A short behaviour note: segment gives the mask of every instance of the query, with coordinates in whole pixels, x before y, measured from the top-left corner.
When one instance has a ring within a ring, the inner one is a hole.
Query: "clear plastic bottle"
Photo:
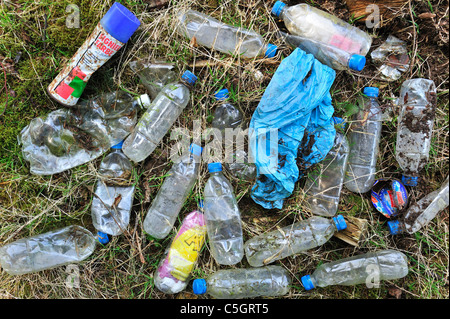
[[[413,205],[411,205],[405,214],[398,220],[392,221],[388,221],[388,227],[391,234],[394,235],[405,232],[409,234],[412,234],[418,231],[436,217],[437,214],[449,206],[449,176],[447,178],[440,188],[428,194]]]
[[[350,131],[348,135],[348,140],[350,147],[350,151],[347,168],[345,175],[344,183],[347,189],[356,193],[366,193],[371,189],[375,181],[376,166],[379,149],[379,142],[381,137],[382,123],[382,112],[377,98],[379,93],[379,89],[374,87],[365,87],[364,92],[365,96],[359,100],[359,110],[354,116],[350,127]]]
[[[277,49],[276,45],[266,43],[260,34],[251,30],[240,28],[225,24],[210,16],[193,10],[188,10],[180,13],[177,29],[180,34],[192,40],[194,36],[197,43],[212,49],[219,51],[223,53],[240,55],[246,58],[265,57],[271,58],[275,56]]]
[[[293,224],[252,238],[245,243],[244,248],[246,257],[249,264],[253,267],[260,267],[271,263],[277,260],[323,245],[332,237],[335,232],[345,229],[347,226],[345,220],[340,214],[331,219],[315,216],[308,219],[297,222]]]
[[[204,201],[205,219],[209,241],[210,251],[216,262],[222,265],[233,265],[241,261],[244,255],[243,246],[243,237],[240,211],[236,200],[232,186],[222,173],[222,167],[221,163],[210,163],[208,166],[210,176],[205,185],[204,194]]]
[[[307,291],[319,287],[325,287],[333,285],[343,285],[347,286],[360,284],[364,283],[369,284],[380,284],[376,281],[399,279],[405,277],[408,273],[408,263],[407,258],[403,253],[393,250],[382,250],[384,251],[371,252],[350,257],[335,261],[322,264],[310,275],[306,275],[301,278],[302,284]]]
[[[428,161],[435,116],[436,106],[436,89],[434,81],[425,79],[419,78],[405,81],[402,86],[399,99],[400,113],[398,119],[396,150],[396,158],[403,172],[402,181],[404,185],[411,186],[417,186],[419,172],[424,168]]]
[[[152,204],[148,211],[144,221],[144,230],[153,237],[160,239],[165,238],[173,228],[177,217],[187,198],[193,186],[197,180],[201,161],[202,148],[195,144],[191,144],[189,151],[186,155],[180,157],[173,165],[169,171]]]
[[[164,256],[154,276],[155,286],[161,291],[167,294],[175,294],[185,289],[189,281],[190,275],[205,241],[206,232],[206,228],[203,214],[199,211],[193,211],[185,217],[177,234],[166,251]]]
[[[292,279],[288,271],[280,266],[273,265],[259,268],[233,269],[220,270],[210,276],[206,279],[195,279],[193,282],[193,292],[198,295],[207,293],[211,296],[217,299],[236,299],[262,297],[274,297],[286,295],[289,292]]]
[[[330,14],[304,3],[289,6],[278,0],[272,8],[272,13],[276,16],[284,20],[285,25],[291,34],[302,37],[336,47],[349,53],[365,56],[370,50],[372,39],[367,33],[357,28]]]
[[[313,214],[330,217],[334,216],[337,211],[340,199],[340,195],[342,188],[348,160],[349,148],[348,142],[345,136],[337,131],[333,147],[322,162],[318,163],[316,168],[309,174],[306,180],[304,188],[306,192],[307,201]]]
[[[99,176],[91,207],[91,214],[94,227],[100,232],[99,238],[105,238],[105,234],[116,236],[122,234],[128,226],[130,218],[130,214],[133,202],[135,187],[133,184],[132,174],[133,166],[129,159],[121,152],[122,142],[110,148],[112,152],[104,158],[101,163],[98,172]]]
[[[154,150],[169,130],[189,102],[190,96],[190,88],[195,84],[197,77],[189,71],[185,71],[182,77],[182,81],[167,84],[156,97],[139,121],[134,130],[127,138],[124,142],[123,147],[123,151],[133,162],[140,162],[147,158]]]
[[[19,239],[0,248],[0,264],[5,271],[12,275],[18,275],[36,272],[70,264],[81,262],[92,254],[96,246],[96,239],[90,231],[80,226],[74,225],[26,238]]]
[[[222,89],[214,94],[215,99],[222,102],[216,108],[213,115],[212,127],[217,129],[221,131],[223,139],[225,136],[225,129],[234,129],[238,127],[242,126],[243,118],[242,112],[236,107],[228,101],[229,97],[229,89]]]

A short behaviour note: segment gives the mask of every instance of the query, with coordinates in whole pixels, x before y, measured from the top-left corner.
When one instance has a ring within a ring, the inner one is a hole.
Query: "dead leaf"
[[[396,299],[400,299],[402,294],[402,292],[399,288],[395,287],[390,287],[388,290],[388,294]]]
[[[436,14],[429,12],[424,12],[426,13],[422,13],[417,16],[421,19],[430,19],[436,17]]]
[[[190,46],[194,47],[198,47],[197,41],[195,36],[193,37],[192,38],[190,42]]]

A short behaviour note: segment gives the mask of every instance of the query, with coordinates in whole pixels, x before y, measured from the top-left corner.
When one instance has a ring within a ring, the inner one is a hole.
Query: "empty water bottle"
[[[258,267],[266,265],[283,258],[323,245],[332,237],[335,232],[345,229],[347,226],[343,217],[339,215],[331,219],[315,216],[305,220],[300,221],[290,225],[252,238],[245,243],[244,248],[246,257],[249,264],[253,267]]]
[[[403,253],[393,250],[383,250],[354,256],[335,261],[322,264],[310,275],[306,275],[301,278],[302,284],[307,291],[319,287],[325,287],[333,285],[343,285],[347,286],[365,283],[369,288],[383,280],[392,280],[405,277],[408,273],[408,265],[407,258]]]
[[[179,23],[176,28],[180,34],[192,40],[195,36],[196,43],[221,52],[229,54],[235,54],[240,55],[246,58],[265,57],[271,58],[275,56],[277,48],[274,44],[266,44],[262,36],[254,31],[225,24],[210,16],[193,10],[188,10],[181,13],[179,17]]]
[[[205,185],[204,194],[204,201],[205,219],[209,241],[211,255],[213,256],[217,263],[224,265],[233,265],[241,261],[244,255],[243,246],[243,239],[241,217],[232,186],[222,173],[222,167],[221,163],[210,163],[208,166],[210,176]]]
[[[195,279],[193,282],[193,292],[199,295],[207,293],[211,296],[218,299],[236,299],[260,297],[274,297],[286,295],[289,291],[292,279],[288,271],[280,266],[268,266],[260,268],[232,269],[220,270],[210,276],[206,279]]]
[[[449,176],[447,178],[440,188],[428,194],[417,202],[409,207],[405,214],[398,220],[392,221],[388,221],[388,227],[391,234],[394,235],[405,232],[409,234],[412,234],[418,231],[436,217],[437,214],[449,206]]]
[[[180,82],[175,82],[167,84],[160,92],[153,101],[139,121],[134,130],[125,140],[123,146],[123,151],[133,162],[140,162],[147,158],[155,149],[177,119],[189,102],[190,96],[190,89],[195,84],[197,77],[189,71],[185,71]]]
[[[155,286],[161,291],[168,294],[172,294],[177,293],[185,289],[188,283],[191,272],[197,260],[199,254],[203,246],[206,234],[206,228],[203,215],[200,211],[194,211],[186,216],[177,234],[171,243],[164,256],[154,276]]]
[[[213,115],[212,127],[217,129],[221,131],[223,140],[225,137],[226,129],[234,129],[238,127],[242,126],[243,118],[242,112],[236,107],[228,101],[229,97],[229,89],[222,89],[214,94],[215,99],[222,102],[216,108]]]
[[[403,172],[402,181],[407,186],[417,186],[419,172],[424,168],[428,161],[435,116],[436,106],[436,89],[434,81],[420,78],[405,81],[402,86],[399,99],[400,113],[398,120],[396,150],[396,158]]]
[[[95,249],[96,245],[96,239],[90,231],[80,226],[70,226],[34,236],[23,238],[8,244],[0,248],[0,264],[5,271],[12,275],[18,275],[32,273],[65,265],[79,263],[91,255]]]
[[[377,98],[379,93],[379,89],[374,87],[365,87],[364,92],[365,96],[360,99],[358,104],[359,110],[353,117],[353,121],[351,124],[348,139],[350,150],[344,184],[348,190],[357,193],[366,193],[371,189],[375,181],[376,166],[379,149],[379,143],[381,135],[382,123],[382,112]]]
[[[144,223],[144,230],[153,237],[160,239],[165,238],[173,228],[177,217],[198,177],[199,170],[201,159],[202,148],[195,144],[191,144],[188,153],[178,159],[169,171],[152,204],[147,213]]]

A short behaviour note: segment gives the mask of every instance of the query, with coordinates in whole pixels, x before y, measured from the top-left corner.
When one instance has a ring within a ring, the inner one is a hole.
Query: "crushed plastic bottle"
[[[359,110],[353,117],[353,121],[350,127],[350,132],[348,135],[348,140],[350,147],[350,151],[347,168],[345,175],[344,183],[347,189],[356,193],[366,193],[371,189],[375,181],[376,166],[379,149],[379,143],[381,135],[382,123],[382,114],[378,99],[379,89],[374,87],[365,87],[364,92],[365,96],[358,101],[359,105]]]
[[[253,267],[260,267],[271,263],[277,260],[285,258],[322,245],[328,241],[332,237],[335,232],[346,229],[347,225],[341,214],[331,219],[317,216],[314,216],[308,219],[297,222],[293,224],[252,238],[247,241],[244,246],[245,253],[248,263]]]
[[[362,283],[371,284],[377,284],[374,280],[378,281],[399,279],[405,277],[408,273],[408,263],[407,258],[403,253],[393,250],[382,250],[384,251],[371,252],[350,257],[335,261],[322,264],[310,275],[306,275],[301,278],[302,284],[307,291],[319,287],[325,287],[333,285],[342,285],[346,286],[362,284]]]
[[[144,230],[153,237],[160,239],[165,238],[173,228],[177,217],[198,177],[201,159],[202,147],[192,143],[189,149],[189,153],[183,156],[175,162],[169,171],[152,204],[148,211],[144,221]]]
[[[289,292],[292,279],[288,271],[280,266],[273,265],[260,268],[232,269],[220,270],[211,275],[206,279],[195,279],[193,282],[193,293],[199,295],[207,293],[211,296],[217,299],[236,299],[262,297],[274,297],[286,295]]]
[[[410,59],[409,58],[407,46],[405,42],[395,37],[396,36],[389,35],[386,41],[377,48],[376,50],[372,51],[371,56],[373,61],[378,64],[382,64],[378,68],[382,78],[388,81],[396,81],[401,77],[402,73],[406,72],[409,68]]]
[[[430,80],[418,78],[405,81],[402,86],[399,99],[400,113],[398,120],[396,150],[396,159],[403,172],[402,181],[406,186],[417,186],[419,172],[424,168],[428,161],[430,149],[436,109],[436,88],[434,82]]]
[[[111,58],[128,40],[140,25],[139,21],[134,14],[121,4],[117,2],[115,2],[96,26],[92,33],[47,88],[49,95],[58,102],[66,106],[74,106],[80,98],[85,87],[92,74]]]
[[[221,131],[223,139],[225,136],[226,129],[234,129],[242,126],[243,118],[242,112],[236,107],[228,101],[229,97],[229,89],[222,89],[214,94],[215,99],[222,102],[216,108],[213,115],[212,127],[217,129]]]
[[[211,254],[217,262],[222,265],[233,265],[241,261],[244,255],[243,246],[243,237],[240,211],[236,200],[232,186],[222,173],[222,167],[221,163],[210,163],[208,166],[210,176],[205,185],[204,194],[204,201],[205,219]]]
[[[148,105],[150,101],[147,94],[142,95],[137,99],[129,94],[121,91],[99,95],[90,100],[80,101],[76,106],[55,110],[47,115],[33,119],[22,131],[18,137],[19,144],[21,144],[24,159],[30,163],[30,172],[37,175],[47,175],[56,174],[93,160],[108,151],[110,147],[119,143],[130,133],[136,124],[137,120],[138,105]]]
[[[190,99],[190,89],[195,84],[197,77],[189,71],[185,71],[180,82],[175,82],[167,84],[158,94],[139,121],[134,130],[125,140],[123,146],[123,151],[133,162],[140,162],[147,158],[154,150],[172,126],[187,105]]]
[[[190,276],[204,243],[206,234],[206,228],[203,214],[199,211],[194,211],[186,216],[176,236],[171,243],[164,256],[154,276],[155,286],[161,291],[167,294],[175,294],[185,289],[189,281]]]
[[[440,188],[428,194],[413,205],[410,206],[405,215],[404,215],[398,220],[392,221],[388,221],[388,227],[391,234],[394,235],[406,232],[407,234],[412,234],[418,231],[436,217],[437,214],[449,206],[449,176],[447,178]]]
[[[177,32],[191,40],[195,37],[196,43],[221,52],[223,53],[240,55],[246,58],[264,57],[271,58],[275,56],[278,48],[272,44],[266,44],[261,35],[251,30],[240,28],[225,24],[210,16],[193,10],[188,10],[180,13],[179,22],[177,26]]]
[[[121,152],[122,142],[110,148],[113,150],[101,162],[98,172],[99,176],[91,207],[92,222],[95,228],[100,232],[99,237],[105,238],[105,234],[114,236],[121,235],[128,226],[130,219],[130,214],[133,202],[135,187],[133,183],[132,174],[133,166],[129,159]]]
[[[5,271],[12,275],[18,275],[37,272],[57,267],[81,262],[91,255],[95,249],[96,245],[96,239],[90,231],[80,226],[70,226],[34,236],[23,238],[8,244],[0,248],[0,264]]]
[[[365,32],[357,28],[330,14],[304,3],[288,6],[281,1],[277,1],[272,8],[272,13],[276,16],[281,18],[284,22],[286,27],[291,34],[329,45],[345,51],[349,53],[364,56],[369,52],[372,42],[372,38]]]

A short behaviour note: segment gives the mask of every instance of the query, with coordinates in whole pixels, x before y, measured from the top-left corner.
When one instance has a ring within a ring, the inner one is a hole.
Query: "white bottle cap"
[[[141,95],[138,99],[138,103],[139,103],[141,107],[146,108],[151,104],[151,101],[149,96],[147,95],[149,94],[145,94]]]

